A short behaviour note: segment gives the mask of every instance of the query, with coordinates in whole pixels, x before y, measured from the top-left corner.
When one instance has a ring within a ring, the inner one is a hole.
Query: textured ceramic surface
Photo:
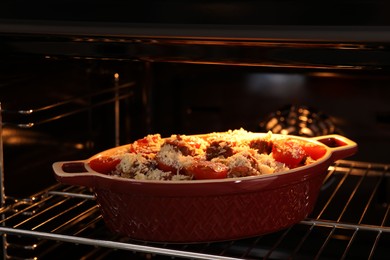
[[[305,218],[312,210],[318,197],[319,191],[330,164],[337,160],[354,154],[357,149],[356,143],[341,136],[334,135],[307,139],[299,138],[307,141],[326,144],[327,152],[323,158],[310,165],[297,168],[281,174],[272,174],[264,176],[217,180],[197,181],[138,181],[105,175],[94,172],[88,167],[88,161],[60,162],[54,163],[53,168],[57,179],[61,182],[71,184],[87,186],[94,189],[105,222],[110,229],[135,239],[160,242],[169,242],[180,243],[216,241],[243,238],[273,232],[290,226]],[[102,153],[111,153],[112,149]],[[119,147],[113,149],[123,149]]]

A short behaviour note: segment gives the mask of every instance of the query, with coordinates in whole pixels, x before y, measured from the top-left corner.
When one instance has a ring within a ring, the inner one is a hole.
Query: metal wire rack
[[[108,259],[121,256],[131,257],[135,259],[284,259],[349,259],[353,258],[368,259],[385,259],[390,253],[388,246],[390,239],[390,203],[390,181],[389,165],[341,160],[330,167],[315,209],[307,219],[287,229],[271,234],[232,241],[228,241],[192,244],[160,244],[137,241],[111,233],[105,226],[92,192],[86,188],[58,184],[24,200],[8,201],[6,206],[1,209],[2,218],[0,229],[5,241],[4,257],[8,259],[40,259],[61,258],[61,252],[67,252],[66,257],[81,259]]]

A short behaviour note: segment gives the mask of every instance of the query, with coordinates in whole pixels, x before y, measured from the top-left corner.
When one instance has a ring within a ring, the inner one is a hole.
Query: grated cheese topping
[[[130,144],[130,148],[126,151],[122,151],[112,156],[121,159],[119,163],[111,174],[127,178],[131,178],[139,180],[190,180],[194,179],[194,174],[188,170],[194,165],[202,161],[209,161],[212,165],[213,163],[226,165],[227,173],[227,178],[233,177],[254,176],[281,172],[289,170],[288,166],[281,162],[277,161],[273,158],[271,149],[273,140],[272,133],[270,132],[260,138],[254,133],[242,129],[230,130],[226,132],[216,132],[204,135],[195,136],[177,135],[173,135],[168,138],[161,138],[160,134],[149,135],[142,139]],[[306,163],[311,163],[315,160],[308,158]],[[297,149],[292,152],[293,156],[295,151],[298,152],[303,149]]]

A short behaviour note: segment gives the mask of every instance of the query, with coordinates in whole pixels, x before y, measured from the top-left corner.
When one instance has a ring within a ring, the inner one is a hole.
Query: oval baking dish
[[[326,152],[324,156],[311,164],[295,168],[282,173],[278,173],[256,176],[208,180],[166,181],[138,180],[130,179],[98,173],[90,168],[88,162],[102,155],[108,155],[127,146],[121,146],[104,151],[86,160],[58,162],[52,164],[57,181],[67,184],[86,186],[93,189],[104,220],[110,230],[138,240],[177,243],[204,242],[236,239],[254,236],[277,231],[288,227],[304,219],[312,211],[327,172],[328,167],[337,160],[353,155],[357,150],[357,143],[339,135],[331,135],[312,138],[307,138],[289,135],[288,138],[295,138],[305,142],[312,142],[325,147]],[[277,137],[283,137],[282,135],[272,134]],[[259,136],[265,135],[259,132]]]

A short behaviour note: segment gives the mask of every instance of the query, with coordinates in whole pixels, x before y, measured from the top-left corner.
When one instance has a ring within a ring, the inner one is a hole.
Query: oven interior
[[[1,224],[3,259],[61,259],[61,252],[67,252],[66,259],[108,259],[125,257],[133,259],[282,259],[288,258],[311,259],[360,258],[385,259],[389,252],[390,233],[389,220],[390,183],[388,147],[390,143],[390,78],[385,58],[375,60],[364,56],[359,48],[338,48],[315,44],[312,52],[302,52],[306,45],[299,46],[276,43],[247,49],[240,43],[230,43],[235,49],[229,49],[226,44],[209,43],[204,45],[161,42],[161,46],[150,40],[140,43],[133,40],[126,42],[114,38],[98,41],[98,46],[91,40],[72,40],[80,45],[92,42],[94,53],[73,54],[63,46],[57,38],[37,51],[36,46],[30,46],[29,52],[2,51],[0,81],[3,203]],[[308,218],[293,227],[271,234],[231,241],[190,244],[166,244],[137,241],[111,233],[105,227],[91,189],[57,184],[50,165],[57,161],[85,159],[100,151],[133,141],[150,133],[160,133],[163,137],[174,133],[193,134],[241,128],[251,131],[273,131],[310,136],[337,133],[356,141],[360,147],[358,153],[346,160],[337,161],[330,167],[315,209]],[[3,49],[8,51],[11,45],[21,49],[32,42],[13,38]],[[375,58],[387,56],[386,48],[371,48],[365,50]],[[126,45],[133,46],[130,58],[121,56]],[[272,62],[264,58],[265,49],[273,58]],[[350,51],[358,53],[355,59]],[[301,120],[302,112],[307,121]],[[331,51],[333,59],[326,55]]]

